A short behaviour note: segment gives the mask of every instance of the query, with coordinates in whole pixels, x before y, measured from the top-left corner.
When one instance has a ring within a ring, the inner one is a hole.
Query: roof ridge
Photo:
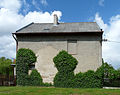
[[[61,22],[58,24],[65,24],[69,23],[67,24],[72,23],[72,24],[75,23],[97,23],[95,22]],[[54,24],[52,23],[33,23],[36,24]]]

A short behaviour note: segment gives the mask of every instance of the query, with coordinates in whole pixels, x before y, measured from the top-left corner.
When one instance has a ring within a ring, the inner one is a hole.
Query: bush
[[[77,74],[76,75],[74,81],[74,87],[77,88],[98,88],[102,87],[101,80],[97,78],[96,73],[94,71],[90,70],[84,73],[81,73],[81,72]]]
[[[45,87],[47,87],[54,86],[50,83],[43,83],[44,88]]]
[[[17,85],[22,86],[30,86],[31,83],[30,76],[25,74],[19,74],[19,76],[17,78]]]
[[[120,74],[119,70],[115,70],[111,65],[103,61],[102,66],[97,69],[96,72],[97,77],[101,80],[102,87],[103,86],[113,86],[111,87],[117,86],[118,87],[119,86],[119,82]]]
[[[74,86],[73,81],[74,77],[74,73],[72,72],[66,73],[62,73],[58,72],[55,77],[54,80],[54,86],[57,87],[63,87],[67,88],[72,87]]]
[[[115,70],[112,66],[107,63],[103,61],[102,66],[97,69],[96,72],[97,77],[101,78],[102,79],[107,78],[111,79],[115,79],[119,78],[120,75],[118,70]]]
[[[17,81],[17,85],[23,85],[21,86],[29,85],[30,77],[28,76],[28,72],[29,66],[28,65],[32,63],[36,62],[36,57],[33,51],[29,49],[26,49],[23,48],[19,49],[17,53],[16,66]]]
[[[74,68],[75,70],[77,63],[78,65],[78,62],[73,56],[69,54],[65,51],[64,50],[60,52],[59,53],[58,55],[54,57],[53,61],[55,65],[55,66],[59,72],[70,72],[74,71]]]
[[[26,64],[22,58],[18,58],[16,62],[16,69],[17,81],[17,85],[21,85],[24,86],[25,85],[27,80],[26,81],[26,77],[28,77],[28,67],[27,62]]]
[[[97,69],[96,73],[97,75],[97,77],[101,78],[103,86],[106,86],[111,87],[109,86],[114,87],[116,87],[114,86],[119,87],[120,81],[120,71],[119,70],[115,70],[111,65],[106,63],[106,62],[103,61],[103,63],[101,67]]]
[[[34,86],[42,86],[43,85],[43,81],[41,76],[37,70],[36,69],[32,70],[32,71],[30,75],[30,78],[31,84],[29,85]]]
[[[58,72],[55,77],[54,80],[54,86],[57,87],[72,87],[73,86],[73,82],[72,82],[74,78],[74,72],[73,72],[76,67],[76,66],[78,63],[78,62],[73,56],[69,54],[65,51],[64,50],[60,52],[59,53],[58,55],[54,57],[53,61],[55,65],[56,69],[57,67]]]
[[[111,79],[112,78],[111,74],[113,74],[111,73],[115,71],[115,70],[112,66],[103,61],[102,62],[102,66],[100,67],[96,70],[96,75],[97,73],[98,77],[103,79],[104,78],[110,78]]]
[[[77,60],[65,51],[61,51],[57,56],[55,56],[53,60],[56,68],[57,68],[58,72],[55,77],[54,80],[54,86],[57,87],[66,87],[83,88],[99,88],[103,87],[104,83],[105,85],[104,78],[109,78],[110,80],[114,80],[120,78],[120,74],[119,71],[120,73],[119,69],[117,72],[111,65],[109,65],[105,62],[103,60],[102,64],[103,62],[102,66],[97,69],[96,72],[95,72],[91,70],[88,71],[84,73],[79,73],[74,76],[74,72],[73,72],[76,67],[77,63],[78,64]],[[117,83],[116,80],[115,83]]]
[[[109,80],[109,82],[104,82],[104,86],[111,87],[120,87],[120,79],[117,79],[113,80]]]
[[[37,57],[36,57],[34,52],[33,51],[29,49],[22,48],[18,50],[17,55],[17,59],[20,58],[22,58],[25,62],[26,63],[29,65],[32,63],[36,62]]]

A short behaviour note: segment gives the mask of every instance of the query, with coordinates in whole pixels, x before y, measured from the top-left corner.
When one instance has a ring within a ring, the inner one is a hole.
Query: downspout
[[[12,35],[16,42],[16,54],[18,50],[18,41],[16,37],[15,36],[14,37],[15,33],[12,33]]]

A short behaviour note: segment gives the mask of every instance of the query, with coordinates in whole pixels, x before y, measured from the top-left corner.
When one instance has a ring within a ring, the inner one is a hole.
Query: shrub
[[[16,66],[17,81],[17,85],[21,85],[24,86],[29,84],[30,78],[28,75],[28,71],[29,67],[28,65],[32,63],[36,62],[36,57],[33,51],[29,49],[26,49],[23,48],[19,49],[17,53]]]
[[[76,75],[74,81],[74,87],[77,88],[98,88],[102,87],[101,80],[97,78],[96,73],[94,71],[90,70],[84,73],[81,73],[81,72],[77,74]]]
[[[31,84],[29,85],[34,86],[42,86],[43,85],[43,81],[41,76],[37,70],[36,69],[32,70],[32,71],[30,75],[30,78]]]
[[[96,72],[97,77],[102,79],[107,78],[111,79],[115,79],[119,78],[120,74],[119,75],[119,71],[115,70],[112,66],[107,63],[103,61],[102,66],[97,69]]]
[[[55,65],[56,69],[57,67],[58,72],[55,77],[54,80],[54,86],[57,87],[72,87],[73,86],[73,82],[72,82],[74,78],[74,72],[73,72],[76,67],[76,66],[78,63],[78,62],[73,56],[69,54],[65,51],[64,50],[60,52],[59,53],[58,55],[54,57],[53,61]]]
[[[55,65],[55,66],[59,72],[70,72],[74,71],[74,68],[75,70],[77,63],[78,65],[78,62],[73,56],[69,54],[65,51],[64,50],[60,52],[59,53],[58,55],[54,57],[53,61]]]
[[[104,79],[107,78],[112,79],[114,77],[112,72],[114,72],[114,68],[110,65],[102,60],[102,65],[97,69],[95,73],[96,73],[97,78],[101,80],[102,87],[103,85],[104,87],[104,82],[105,84]]]
[[[64,88],[73,87],[74,86],[73,81],[74,77],[74,73],[72,72],[66,73],[62,73],[58,72],[55,77],[54,80],[54,86],[57,87],[66,87]]]
[[[37,57],[36,57],[34,52],[33,51],[29,49],[22,48],[18,50],[17,55],[17,59],[20,58],[22,58],[25,62],[26,63],[29,65],[32,63],[36,62]]]
[[[23,74],[24,73],[18,75],[20,76],[17,76],[17,85],[22,86],[30,86],[31,81],[29,75]]]
[[[102,86],[119,86],[119,82],[118,81],[120,77],[120,73],[119,70],[115,70],[111,65],[103,61],[102,66],[97,69],[96,71],[96,75],[101,81]]]
[[[104,86],[111,87],[120,87],[120,79],[117,79],[113,80],[109,80],[109,82],[104,82]]]
[[[21,85],[24,86],[27,80],[26,79],[27,75],[28,77],[28,66],[24,61],[22,58],[18,58],[16,62],[16,69],[17,81],[17,85]]]
[[[51,83],[43,83],[43,86],[48,87],[53,86]]]

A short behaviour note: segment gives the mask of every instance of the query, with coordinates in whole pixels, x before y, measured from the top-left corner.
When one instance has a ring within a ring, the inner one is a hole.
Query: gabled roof
[[[16,31],[17,32],[13,34],[17,34],[30,33],[71,33],[86,32],[103,32],[97,24],[96,22],[80,22],[76,23],[60,23],[57,25],[52,24],[54,23],[32,23]]]

